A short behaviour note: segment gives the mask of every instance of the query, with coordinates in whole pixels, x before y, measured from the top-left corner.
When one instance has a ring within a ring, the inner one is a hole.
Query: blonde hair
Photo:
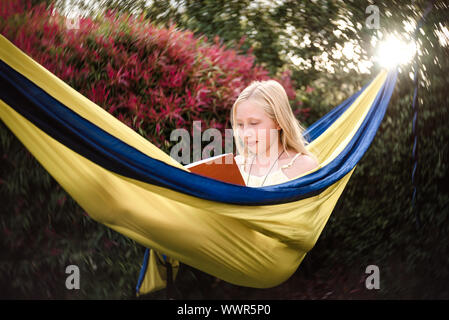
[[[280,83],[274,80],[259,81],[255,80],[247,87],[243,90],[235,101],[231,110],[231,115],[230,119],[232,128],[238,153],[243,155],[246,162],[248,155],[244,147],[242,139],[238,135],[237,129],[234,127],[235,122],[236,112],[238,105],[245,101],[251,100],[258,106],[262,107],[269,118],[279,125],[280,129],[280,140],[284,151],[288,154],[287,149],[292,149],[299,153],[306,154],[317,160],[316,156],[310,151],[305,148],[308,142],[303,135],[305,129],[294,115],[284,88]]]

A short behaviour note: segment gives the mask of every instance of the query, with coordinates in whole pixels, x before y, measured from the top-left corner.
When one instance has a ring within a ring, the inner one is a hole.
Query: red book
[[[192,172],[221,181],[230,183],[240,185],[246,186],[245,182],[242,176],[234,157],[233,153],[228,153],[220,155],[197,161],[185,166],[188,169]]]

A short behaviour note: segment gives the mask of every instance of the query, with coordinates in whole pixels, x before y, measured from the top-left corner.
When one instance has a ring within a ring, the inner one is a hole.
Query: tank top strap
[[[289,163],[282,166],[281,167],[282,169],[290,167],[299,155],[301,155],[301,153],[297,153],[292,159]]]

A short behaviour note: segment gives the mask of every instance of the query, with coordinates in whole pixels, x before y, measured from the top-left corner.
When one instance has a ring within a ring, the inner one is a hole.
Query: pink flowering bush
[[[164,149],[171,144],[167,141],[173,128],[184,128],[192,132],[193,121],[201,121],[201,130],[213,127],[220,129],[231,128],[229,120],[230,110],[239,93],[253,80],[264,80],[269,78],[268,73],[263,67],[255,65],[251,50],[245,55],[237,55],[236,50],[224,49],[217,36],[210,45],[205,37],[196,39],[191,31],[177,31],[175,24],[165,28],[158,28],[141,16],[119,15],[110,11],[99,19],[79,18],[79,29],[67,28],[66,19],[51,7],[47,10],[43,5],[31,8],[28,1],[7,1],[2,3],[1,12],[0,32],[30,56],[88,98],[105,109],[159,147]],[[284,86],[297,115],[301,112],[292,81],[288,69],[276,79]],[[242,37],[239,47],[245,42]]]

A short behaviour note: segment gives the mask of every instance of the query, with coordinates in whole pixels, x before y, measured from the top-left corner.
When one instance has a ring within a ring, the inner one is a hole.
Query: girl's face
[[[277,130],[279,127],[272,119],[268,117],[263,108],[255,104],[250,99],[238,105],[236,112],[236,123],[238,135],[241,138],[245,148],[252,153],[261,153],[263,154],[268,151],[273,143],[279,143],[279,131]],[[275,152],[277,152],[278,148],[275,148]]]

